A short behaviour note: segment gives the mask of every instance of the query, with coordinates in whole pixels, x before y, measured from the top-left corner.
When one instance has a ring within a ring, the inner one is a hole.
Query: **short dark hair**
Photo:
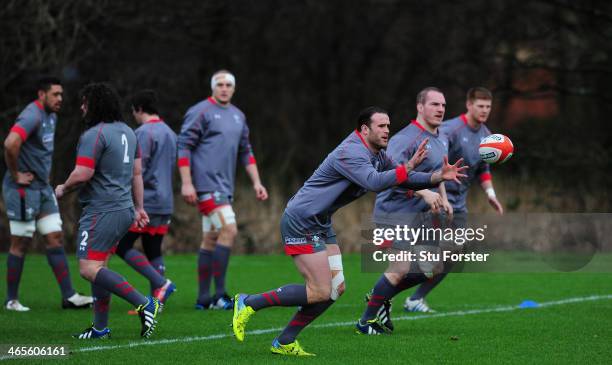
[[[427,87],[423,89],[417,94],[416,103],[419,104],[425,104],[428,93],[431,91],[442,93],[442,91],[436,87]]]
[[[111,123],[115,121],[122,121],[121,104],[119,96],[113,87],[107,83],[90,83],[83,88],[79,93],[81,100],[87,104],[87,112],[85,116],[88,125],[92,126],[101,122]]]
[[[365,125],[370,128],[372,122],[371,118],[373,114],[379,113],[384,114],[388,114],[388,112],[384,109],[380,107],[376,106],[371,106],[362,110],[359,114],[357,120],[357,130],[361,130],[361,125]]]
[[[138,92],[133,95],[130,100],[130,107],[137,111],[141,111],[148,114],[159,114],[157,106],[158,100],[156,92],[154,90],[146,89]]]
[[[62,85],[61,81],[59,78],[52,76],[46,76],[38,79],[36,85],[36,91],[42,91],[46,92],[50,90],[53,85]]]
[[[473,87],[475,88],[470,88],[467,93],[466,100],[470,102],[474,102],[478,99],[488,100],[492,100],[493,97],[491,91],[483,87]]]

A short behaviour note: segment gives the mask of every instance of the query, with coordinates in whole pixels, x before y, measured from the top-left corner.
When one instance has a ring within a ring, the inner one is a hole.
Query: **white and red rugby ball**
[[[512,142],[507,136],[500,134],[493,134],[484,138],[479,145],[479,154],[481,159],[487,163],[492,164],[503,163],[507,161],[512,157],[514,148]]]

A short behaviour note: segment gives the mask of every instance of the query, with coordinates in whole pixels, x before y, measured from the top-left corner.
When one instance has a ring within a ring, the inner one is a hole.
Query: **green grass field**
[[[139,318],[125,314],[131,306],[116,296],[112,300],[110,323],[113,339],[98,341],[78,341],[69,337],[91,324],[92,310],[70,311],[60,309],[59,290],[44,256],[30,255],[26,260],[19,299],[32,310],[26,313],[0,311],[0,344],[67,344],[73,353],[66,360],[31,360],[27,362],[122,363],[245,363],[304,362],[351,363],[610,363],[612,356],[612,274],[590,273],[490,274],[451,274],[428,298],[429,304],[439,313],[426,315],[404,313],[402,309],[403,293],[394,300],[395,333],[390,336],[362,336],[354,333],[353,324],[364,308],[363,296],[371,287],[379,275],[361,273],[359,255],[344,255],[348,290],[342,298],[299,337],[305,350],[317,353],[317,358],[281,358],[267,352],[271,341],[292,316],[294,308],[270,308],[257,313],[250,322],[245,343],[238,343],[230,334],[231,311],[194,311],[196,284],[195,255],[170,256],[166,259],[168,276],[177,283],[179,291],[171,298],[159,319],[158,329],[150,340],[139,339]],[[230,292],[258,292],[301,280],[290,259],[283,256],[237,256],[232,258],[228,280]],[[143,291],[148,290],[148,284],[117,257],[112,259],[111,268],[121,273],[135,286]],[[79,292],[89,293],[89,284],[78,277],[75,258],[71,256],[71,275]],[[517,305],[526,299],[548,304],[536,309],[518,309]],[[0,255],[1,294],[5,293],[5,255]],[[7,360],[13,364],[27,360]]]

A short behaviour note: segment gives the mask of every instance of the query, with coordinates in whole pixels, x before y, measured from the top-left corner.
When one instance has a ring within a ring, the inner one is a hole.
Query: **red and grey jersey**
[[[109,123],[101,122],[85,131],[81,136],[77,150],[76,165],[88,167],[95,170],[93,177],[87,182],[80,192],[79,197],[84,213],[108,212],[133,207],[132,190],[132,185],[134,162],[135,158],[141,158],[138,143],[134,131],[123,122],[116,121]]]
[[[467,212],[466,199],[470,185],[476,180],[483,181],[491,180],[492,177],[490,172],[489,165],[480,158],[479,151],[479,146],[482,139],[491,134],[489,130],[485,125],[481,125],[479,129],[473,129],[468,125],[467,116],[464,114],[444,122],[440,128],[441,133],[445,134],[449,142],[449,162],[453,163],[462,157],[464,160],[464,164],[470,166],[466,173],[467,178],[461,179],[462,183],[461,185],[451,181],[445,183],[449,201],[456,212]]]
[[[10,131],[18,134],[21,138],[23,142],[19,153],[18,162],[18,171],[23,172],[31,172],[35,177],[30,186],[36,189],[48,186],[54,146],[54,134],[57,121],[57,117],[55,113],[47,113],[42,105],[37,100],[28,105],[19,115],[15,123]],[[7,171],[6,181],[13,185],[15,185],[9,172]]]
[[[406,188],[415,189],[431,188],[431,173],[413,172],[407,173],[406,168],[403,164],[398,165],[382,150],[375,154],[369,150],[359,131],[354,131],[335,149],[331,152],[297,193],[289,202],[285,211],[305,231],[317,232],[331,227],[331,217],[334,212],[365,194],[369,191],[378,192],[395,185],[400,185]]]
[[[136,136],[140,147],[142,159],[142,172],[144,187],[144,207],[147,213],[153,214],[168,215],[173,213],[173,190],[172,186],[173,174],[176,158],[176,148],[177,138],[175,133],[170,129],[166,123],[159,119],[155,119],[146,122],[135,131]]]
[[[397,133],[390,139],[387,151],[391,158],[392,158],[400,163],[404,163],[412,158],[417,149],[424,139],[428,138],[426,158],[415,168],[414,172],[432,173],[442,168],[443,162],[443,158],[448,154],[448,142],[445,136],[438,130],[438,134],[433,134],[428,131],[417,121],[413,120],[410,124]],[[414,190],[398,186],[385,190],[377,195],[374,211],[374,217],[385,216],[390,214],[405,213],[416,213],[428,211],[430,208],[423,199],[414,195]],[[436,186],[429,189],[438,192],[438,187]]]
[[[210,97],[193,106],[187,111],[178,139],[178,166],[191,166],[192,181],[197,192],[207,192],[218,191],[229,196],[233,196],[237,160],[243,165],[254,164],[255,160],[249,138],[249,130],[245,116],[238,108],[231,104],[223,106]]]

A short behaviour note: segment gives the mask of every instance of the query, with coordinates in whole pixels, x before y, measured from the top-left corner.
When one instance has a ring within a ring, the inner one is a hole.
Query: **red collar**
[[[44,108],[42,104],[37,100],[34,101],[35,104],[39,109],[44,111]]]
[[[212,97],[208,97],[207,100],[213,104],[218,104],[216,100],[211,96]]]
[[[462,114],[461,116],[460,114],[460,118],[464,123],[466,125],[468,125],[468,120],[466,114]]]
[[[158,123],[163,121],[160,119],[152,119],[145,122],[146,123]]]
[[[410,122],[416,125],[414,126],[416,126],[423,131],[427,131],[426,130],[416,119],[414,120],[413,120]]]
[[[356,134],[359,138],[365,147],[369,152],[373,153],[370,149],[366,142],[365,141],[363,137],[357,129],[355,131]]]

